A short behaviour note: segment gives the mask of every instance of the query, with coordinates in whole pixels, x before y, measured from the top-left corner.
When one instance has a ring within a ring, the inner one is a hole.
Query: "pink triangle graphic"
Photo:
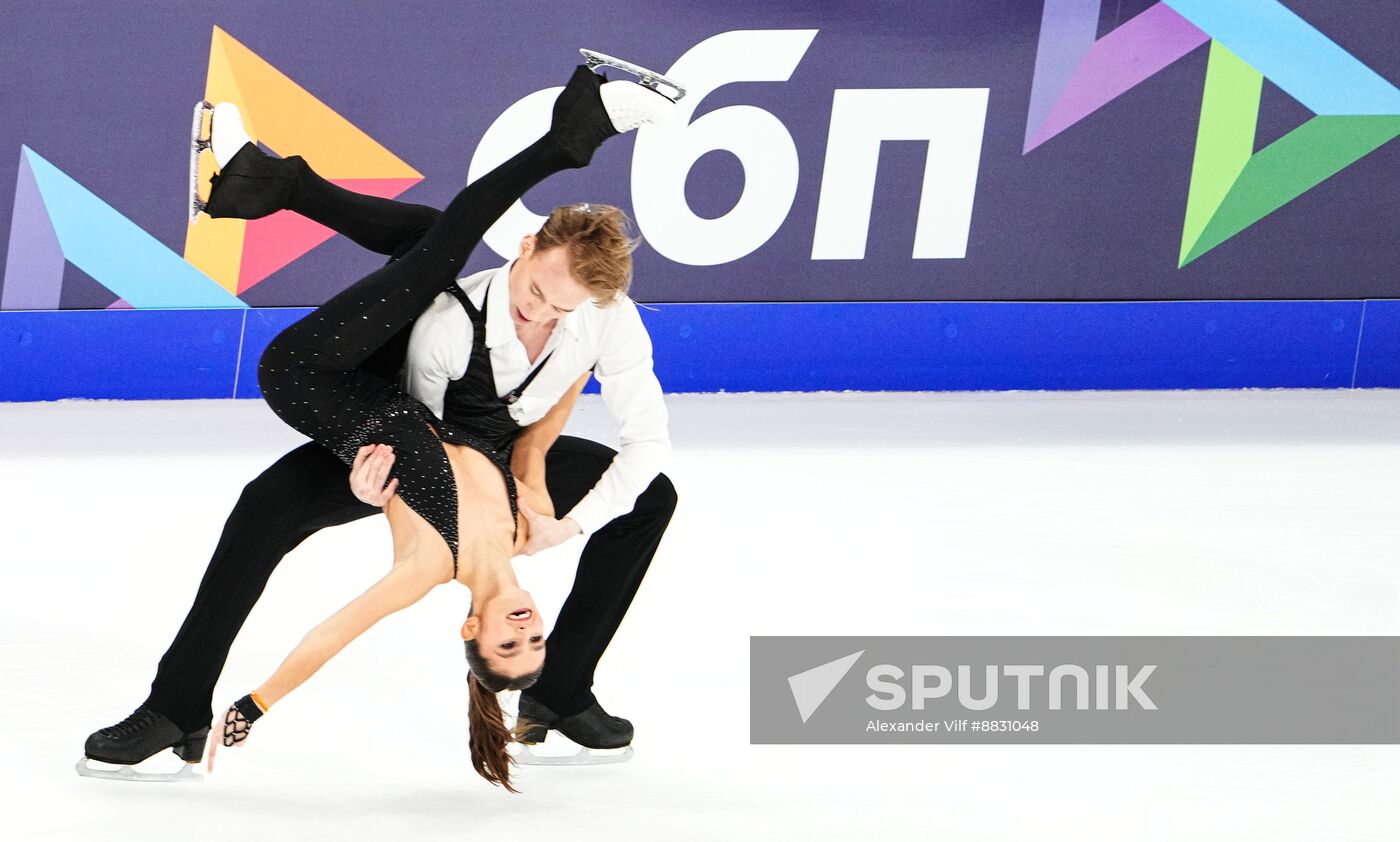
[[[104,309],[111,310],[130,309],[134,309],[133,306],[123,299],[118,299]]]
[[[249,221],[246,227],[237,293],[241,294],[334,236],[334,231],[290,211],[280,211],[267,217]],[[395,198],[420,181],[421,178],[387,179],[342,179],[330,180],[333,184],[351,191],[382,198]]]

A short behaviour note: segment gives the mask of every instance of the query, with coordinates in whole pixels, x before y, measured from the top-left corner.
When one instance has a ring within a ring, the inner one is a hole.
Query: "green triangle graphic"
[[[1217,41],[1212,41],[1178,267],[1191,262],[1396,137],[1400,135],[1400,116],[1317,116],[1255,154],[1253,149],[1263,77]]]

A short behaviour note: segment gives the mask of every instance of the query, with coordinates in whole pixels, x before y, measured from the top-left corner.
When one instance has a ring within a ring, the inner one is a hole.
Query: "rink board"
[[[1033,390],[1400,387],[1400,300],[1349,301],[965,303],[794,303],[664,304],[640,311],[654,342],[657,375],[668,392]],[[278,331],[310,311],[301,307],[239,309],[0,312],[0,400],[257,398],[256,360]]]

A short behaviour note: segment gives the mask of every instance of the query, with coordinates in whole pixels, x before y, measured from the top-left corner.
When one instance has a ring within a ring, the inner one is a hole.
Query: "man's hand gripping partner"
[[[524,430],[516,441],[512,458],[512,470],[516,477],[518,507],[529,523],[529,538],[521,554],[531,555],[562,543],[583,531],[571,518],[558,519],[545,481],[545,455],[558,438],[589,376],[586,372],[570,388],[547,414]],[[388,478],[395,458],[391,445],[372,444],[360,447],[352,464],[349,480],[352,492],[358,500],[377,507],[385,507],[397,491],[400,480]]]

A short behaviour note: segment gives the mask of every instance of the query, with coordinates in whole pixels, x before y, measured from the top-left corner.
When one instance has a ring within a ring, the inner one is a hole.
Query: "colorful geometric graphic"
[[[21,150],[0,310],[59,310],[66,265],[75,267],[119,297],[109,308],[243,308],[248,306],[236,296],[333,236],[331,230],[286,211],[255,221],[203,219],[187,231],[184,259],[26,145]],[[396,197],[423,178],[416,171],[220,29],[214,27],[205,97],[211,101],[231,100],[241,106],[250,133],[267,141],[271,148],[293,148],[311,158],[319,172],[346,189],[387,198]],[[203,172],[212,171],[213,159],[206,151]]]
[[[1038,147],[1208,41],[1211,46],[1178,265],[1183,267],[1376,149],[1400,135],[1400,90],[1276,0],[1162,0],[1101,39],[1096,39],[1101,0],[1045,0],[1023,155]],[[1318,116],[1256,153],[1254,148],[1262,81],[1266,77]]]
[[[240,106],[249,135],[275,152],[282,150],[305,156],[325,179],[352,191],[393,199],[423,179],[421,174],[217,26],[213,32],[204,99],[210,102],[230,101]],[[211,219],[205,216],[188,228],[184,257],[234,294],[240,294],[333,236],[332,230],[285,210],[258,220]],[[205,152],[200,172],[212,172],[212,156]]]
[[[12,217],[1,310],[58,309],[65,263],[71,263],[121,298],[113,307],[154,308],[243,308],[247,305],[27,146],[22,146]]]

